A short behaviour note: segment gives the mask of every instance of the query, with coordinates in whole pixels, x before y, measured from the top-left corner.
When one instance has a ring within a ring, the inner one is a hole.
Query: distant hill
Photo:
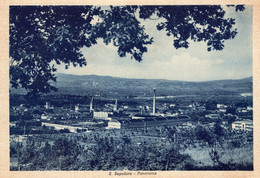
[[[83,95],[93,94],[108,95],[135,96],[151,96],[153,91],[153,87],[157,89],[157,94],[163,96],[169,95],[173,96],[177,95],[204,94],[229,94],[252,93],[252,77],[236,80],[221,80],[202,82],[194,82],[178,81],[159,79],[133,79],[114,77],[107,76],[87,75],[80,75],[62,74],[58,73],[60,74],[56,74],[58,80],[53,84],[59,89],[58,93],[68,94]]]

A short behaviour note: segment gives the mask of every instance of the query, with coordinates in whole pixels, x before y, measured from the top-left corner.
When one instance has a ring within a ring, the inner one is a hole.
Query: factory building
[[[151,127],[162,126],[172,124],[182,123],[186,122],[191,121],[190,117],[186,116],[181,116],[179,117],[168,117],[170,118],[163,117],[159,117],[140,119],[134,119],[122,120],[118,120],[112,119],[112,120],[108,122],[108,129],[125,129],[140,128]]]

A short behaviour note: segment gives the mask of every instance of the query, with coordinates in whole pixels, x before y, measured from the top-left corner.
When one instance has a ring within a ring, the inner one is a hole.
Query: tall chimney
[[[154,88],[153,91],[154,91],[153,102],[153,115],[155,115],[155,106],[156,92],[156,88]]]
[[[93,111],[93,97],[91,98],[90,107],[90,112]]]
[[[46,107],[46,109],[50,109],[50,101],[46,101],[45,109]]]
[[[117,99],[115,100],[114,111],[117,111]]]

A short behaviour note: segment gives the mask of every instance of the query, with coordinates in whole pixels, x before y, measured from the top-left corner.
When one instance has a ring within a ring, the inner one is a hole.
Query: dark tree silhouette
[[[117,47],[117,52],[120,57],[124,57],[128,54],[137,61],[142,61],[143,53],[147,52],[147,45],[153,44],[153,38],[146,34],[144,26],[140,23],[140,19],[148,19],[161,18],[162,20],[157,26],[158,31],[165,30],[167,36],[173,37],[173,45],[176,49],[189,47],[189,40],[197,42],[203,41],[207,43],[207,51],[223,49],[225,40],[232,39],[236,36],[237,32],[233,27],[235,23],[235,19],[225,17],[225,10],[220,6],[215,5],[213,6],[111,6],[107,9],[91,6],[10,6],[10,81],[11,87],[27,89],[29,97],[34,97],[42,93],[46,93],[57,90],[51,83],[56,80],[54,73],[56,70],[54,63],[60,64],[64,63],[67,69],[70,65],[77,66],[85,66],[87,63],[81,52],[81,47],[90,47],[97,43],[97,39],[102,38],[105,44],[111,43]],[[241,5],[232,7],[237,11],[244,11],[244,6]],[[100,22],[94,22],[95,17],[99,18]]]

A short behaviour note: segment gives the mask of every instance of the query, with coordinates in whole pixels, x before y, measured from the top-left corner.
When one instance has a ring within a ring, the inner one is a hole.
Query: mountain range
[[[252,93],[253,87],[252,83],[253,81],[252,77],[248,77],[243,79],[227,80],[220,80],[201,82],[194,82],[180,81],[160,79],[134,79],[114,77],[107,76],[87,75],[79,75],[65,74],[57,73],[57,81],[52,84],[58,88],[58,93],[67,94],[83,95],[94,94],[106,95],[139,96],[151,96],[153,92],[153,88],[156,88],[158,95],[166,96],[168,95],[172,96],[176,95],[205,94],[231,94]]]

